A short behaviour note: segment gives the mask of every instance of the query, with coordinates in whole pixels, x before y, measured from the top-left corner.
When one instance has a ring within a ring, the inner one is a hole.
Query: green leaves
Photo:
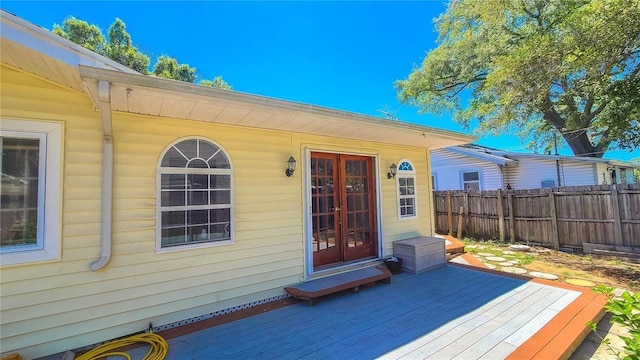
[[[68,16],[61,25],[55,24],[52,32],[86,48],[109,58],[138,72],[146,75],[150,74],[149,69],[150,57],[143,53],[134,45],[130,35],[127,31],[125,22],[118,18],[109,27],[106,39],[97,25],[90,25],[85,21]],[[197,80],[196,69],[186,64],[179,64],[176,59],[163,54],[158,59],[151,72],[155,76],[193,83]],[[202,80],[200,84],[208,86],[231,89],[231,86],[220,77],[216,77],[212,81]]]
[[[605,308],[611,315],[611,322],[621,324],[629,330],[629,336],[619,336],[624,341],[626,356],[622,359],[629,360],[640,360],[640,293],[632,294],[626,290],[619,298],[615,298],[613,294],[614,288],[607,287],[603,285],[599,285],[593,290],[604,295],[609,299]],[[594,324],[592,323],[586,325],[595,332],[596,328]]]
[[[63,25],[54,24],[53,33],[95,52],[102,54],[105,39],[100,29],[95,25],[90,25],[85,21],[77,19],[73,17],[68,17],[63,23]]]
[[[218,76],[211,80],[203,80],[199,82],[199,85],[214,87],[229,90],[233,89],[232,88],[222,77],[223,76]]]
[[[154,66],[153,75],[169,79],[173,79],[192,83],[195,81],[196,77],[195,73],[196,69],[191,67],[187,64],[178,64],[177,60],[165,55],[163,55],[158,58],[157,62]]]
[[[452,113],[455,121],[466,125],[477,119],[479,133],[502,133],[517,130],[523,138],[534,138],[536,147],[549,142],[550,137],[545,135],[552,127],[562,135],[576,155],[601,157],[613,142],[618,148],[636,148],[640,141],[639,111],[640,107],[640,0],[454,0],[449,3],[448,10],[434,21],[439,33],[439,46],[428,53],[420,67],[415,68],[407,79],[395,82],[401,101],[420,107],[420,111],[439,113],[445,111]]]

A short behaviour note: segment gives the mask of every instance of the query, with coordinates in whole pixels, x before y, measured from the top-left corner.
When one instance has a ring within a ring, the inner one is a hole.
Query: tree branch
[[[606,107],[609,103],[609,101],[604,101],[596,110],[591,113],[590,112],[590,117],[589,121],[590,121],[601,113]]]
[[[555,110],[552,106],[549,106],[549,109],[544,111],[543,114],[544,119],[550,122],[556,129],[560,130],[564,128],[565,126],[565,121]]]
[[[458,87],[462,86],[462,89],[473,83],[480,82],[486,80],[486,74],[480,74],[468,81],[460,81],[444,85],[440,88],[434,88],[428,89],[425,91],[442,92],[447,92]],[[455,93],[457,94],[461,90],[457,90]]]
[[[600,154],[604,154],[604,153],[608,148],[612,141],[613,140],[609,139],[610,130],[608,127],[603,133],[601,136],[600,140],[597,145],[594,146],[594,148],[596,155]],[[602,157],[602,155],[598,156],[596,157]]]

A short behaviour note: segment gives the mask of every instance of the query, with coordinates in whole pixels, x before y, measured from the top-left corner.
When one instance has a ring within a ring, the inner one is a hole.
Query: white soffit
[[[243,93],[143,75],[131,74],[85,66],[80,66],[81,77],[87,81],[108,80],[111,84],[111,105],[113,111],[240,126],[329,136],[355,140],[369,141],[402,145],[428,147],[433,149],[473,142],[475,137],[461,133],[357,114],[305,104],[286,101]]]

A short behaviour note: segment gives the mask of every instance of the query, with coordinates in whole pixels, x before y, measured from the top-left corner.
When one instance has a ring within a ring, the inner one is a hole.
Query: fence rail
[[[437,232],[514,242],[527,242],[557,249],[562,248],[582,249],[584,243],[623,248],[640,248],[640,184],[619,184],[523,190],[467,191],[434,191],[436,227]]]

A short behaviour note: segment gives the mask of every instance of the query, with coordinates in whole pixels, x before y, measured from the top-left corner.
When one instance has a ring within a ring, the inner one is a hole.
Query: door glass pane
[[[324,159],[318,159],[317,162],[317,175],[320,176],[325,176],[326,174],[326,160]]]
[[[359,212],[357,215],[356,220],[357,218],[356,224],[358,228],[368,228],[369,224],[369,218],[368,213],[364,212]]]
[[[314,252],[318,252],[333,249],[338,245],[336,239],[335,228],[336,204],[334,198],[333,173],[333,160],[325,158],[311,158],[311,172],[312,210],[313,232],[313,242],[312,247]]]

